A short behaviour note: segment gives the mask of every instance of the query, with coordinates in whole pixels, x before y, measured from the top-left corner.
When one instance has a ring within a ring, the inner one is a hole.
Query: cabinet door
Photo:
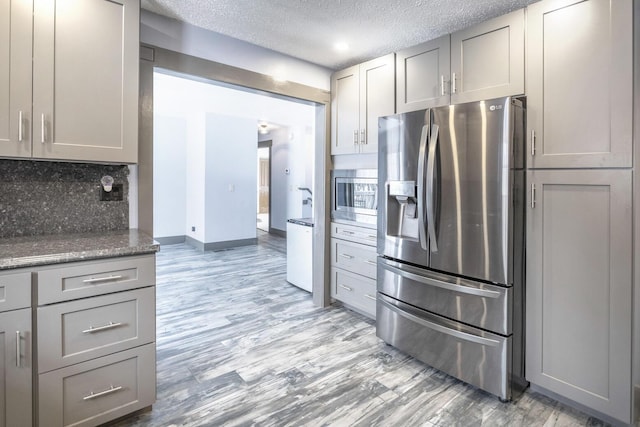
[[[26,309],[0,313],[0,427],[30,427],[32,423],[32,374],[31,351],[31,310]]]
[[[450,68],[450,36],[447,35],[438,39],[421,44],[396,53],[396,108],[398,113],[406,112],[446,105],[450,102],[449,90]]]
[[[33,156],[39,158],[96,161],[125,163],[137,161],[138,74],[139,40],[139,0],[35,0],[34,15],[33,73]]]
[[[395,111],[395,57],[393,53],[383,57],[372,60],[360,65],[360,153],[377,153],[378,145],[378,117],[392,115]]]
[[[506,96],[524,94],[524,9],[516,11],[482,23],[482,24],[451,34],[451,103],[455,104]]]
[[[33,4],[31,0],[0,0],[0,156],[27,157],[31,156],[31,134],[29,127],[31,116],[31,90],[32,26]]]
[[[535,144],[529,151],[529,167],[537,168],[630,167],[632,163],[632,89],[633,85],[632,66],[632,0],[551,0],[532,4],[528,9],[527,114],[530,144]]]
[[[332,98],[332,138],[331,155],[358,153],[359,139],[359,66],[358,65],[336,72],[332,77],[332,86],[331,90]]]
[[[532,383],[626,423],[631,422],[631,343],[632,267],[631,170],[591,170],[567,171],[541,170],[529,172],[530,193],[536,194],[527,218],[527,324],[526,365],[527,379]]]

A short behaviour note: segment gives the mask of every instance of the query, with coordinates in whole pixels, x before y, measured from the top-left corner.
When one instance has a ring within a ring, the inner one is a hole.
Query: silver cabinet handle
[[[112,276],[104,277],[87,279],[83,280],[83,283],[90,284],[100,282],[117,280],[122,278],[122,276],[118,275],[114,275],[116,276]]]
[[[367,237],[371,239],[375,239],[378,237],[375,235],[368,235]]]
[[[360,142],[362,144],[366,144],[366,133],[364,129],[362,131],[361,129],[361,133]]]
[[[535,130],[532,130],[531,133],[531,156],[535,156],[536,151],[535,146],[535,140],[536,136],[535,134]]]
[[[20,331],[16,331],[16,367],[20,367],[21,365],[21,348],[20,344],[21,340],[21,336]]]
[[[18,142],[22,142],[23,140],[23,111],[19,111],[18,117],[19,121],[18,126]]]
[[[364,296],[369,299],[376,301],[378,299],[374,296],[372,296],[368,294],[365,294]]]
[[[417,178],[418,182],[417,187],[417,203],[419,230],[419,241],[423,250],[427,250],[426,224],[424,214],[425,205],[424,192],[425,164],[427,145],[427,139],[429,132],[429,125],[424,125],[422,129],[419,145],[419,150],[417,170]]]
[[[342,234],[350,235],[354,235],[355,233],[351,231],[346,230],[342,230],[341,233]]]
[[[354,145],[357,145],[358,143],[358,131],[356,130],[354,130]]]
[[[101,392],[96,393],[90,392],[90,394],[84,397],[83,398],[84,401],[93,399],[113,393],[117,392],[123,389],[123,387],[121,386],[113,387],[115,386],[111,385],[110,388]]]
[[[348,259],[352,259],[355,257],[350,255],[346,254],[343,253],[339,255],[342,257]]]
[[[344,289],[350,292],[354,290],[353,289],[347,286],[340,284],[339,286]]]
[[[369,260],[364,261],[368,264],[376,266],[374,265],[377,265],[377,262],[375,261]]]
[[[441,96],[444,96],[445,94],[445,89],[444,85],[445,85],[444,75],[441,75]]]
[[[457,90],[456,89],[456,72],[452,73],[452,93],[455,94]]]
[[[41,142],[43,145],[46,141],[45,136],[45,113],[41,114]]]
[[[115,328],[122,326],[122,323],[120,322],[115,323],[110,321],[107,325],[99,326],[101,327],[96,327],[90,326],[89,329],[83,330],[82,333],[93,333],[101,331],[103,331]]]
[[[534,209],[536,204],[536,188],[534,183],[532,183],[531,186],[531,208]]]

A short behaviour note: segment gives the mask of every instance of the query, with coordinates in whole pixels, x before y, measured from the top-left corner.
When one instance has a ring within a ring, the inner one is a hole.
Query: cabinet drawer
[[[88,297],[120,291],[155,285],[155,254],[141,256],[118,258],[114,258],[105,260],[71,263],[48,269],[43,269],[37,272],[38,305],[43,305],[58,302]]]
[[[331,223],[331,237],[334,237],[359,243],[369,245],[375,247],[377,242],[377,234],[376,230],[367,228],[338,223]]]
[[[155,341],[155,286],[141,289],[41,307],[37,308],[38,336],[38,372],[45,372],[151,342]]]
[[[376,310],[376,281],[338,268],[331,268],[331,296],[336,299],[369,315],[375,318]]]
[[[40,425],[55,426],[95,426],[151,405],[155,400],[155,344],[147,345],[39,375],[38,410]]]
[[[375,279],[376,277],[376,251],[373,247],[336,239],[331,239],[331,265],[340,268]]]
[[[30,307],[31,305],[31,273],[22,271],[22,272],[17,273],[13,271],[10,273],[4,273],[0,274],[0,312]]]

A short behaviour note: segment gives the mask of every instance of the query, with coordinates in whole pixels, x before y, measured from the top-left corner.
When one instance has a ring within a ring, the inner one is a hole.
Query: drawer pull
[[[106,330],[122,326],[122,322],[113,323],[115,322],[109,322],[109,324],[98,327],[96,327],[90,326],[89,329],[83,330],[82,332],[86,334],[87,333],[92,333]]]
[[[375,301],[377,300],[375,296],[372,296],[368,294],[363,295],[367,298],[372,300]]]
[[[20,331],[16,331],[16,367],[20,368],[21,366],[21,345],[20,347],[21,340],[21,336]]]
[[[101,392],[95,393],[91,392],[90,394],[84,397],[83,396],[83,400],[90,400],[107,395],[113,393],[120,391],[124,388],[121,386],[113,387],[115,386],[111,385],[110,388]]]
[[[367,237],[371,239],[375,239],[378,237],[375,235],[368,235]]]
[[[347,286],[340,284],[339,286],[344,289],[350,292],[354,290],[353,289]]]
[[[355,257],[350,255],[346,254],[343,253],[339,255],[342,257],[348,259],[352,259]]]
[[[356,234],[355,233],[351,231],[345,230],[341,230],[341,234],[352,235]]]
[[[114,276],[112,276],[95,278],[87,279],[83,280],[83,283],[90,284],[107,281],[112,281],[122,279],[122,276],[118,275]]]
[[[376,266],[374,265],[377,265],[377,262],[375,261],[369,260],[364,261],[368,264]]]

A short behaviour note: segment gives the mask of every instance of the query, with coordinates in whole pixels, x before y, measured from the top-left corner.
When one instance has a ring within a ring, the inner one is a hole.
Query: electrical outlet
[[[113,184],[111,192],[106,192],[102,186],[100,189],[100,201],[123,201],[123,184]]]

